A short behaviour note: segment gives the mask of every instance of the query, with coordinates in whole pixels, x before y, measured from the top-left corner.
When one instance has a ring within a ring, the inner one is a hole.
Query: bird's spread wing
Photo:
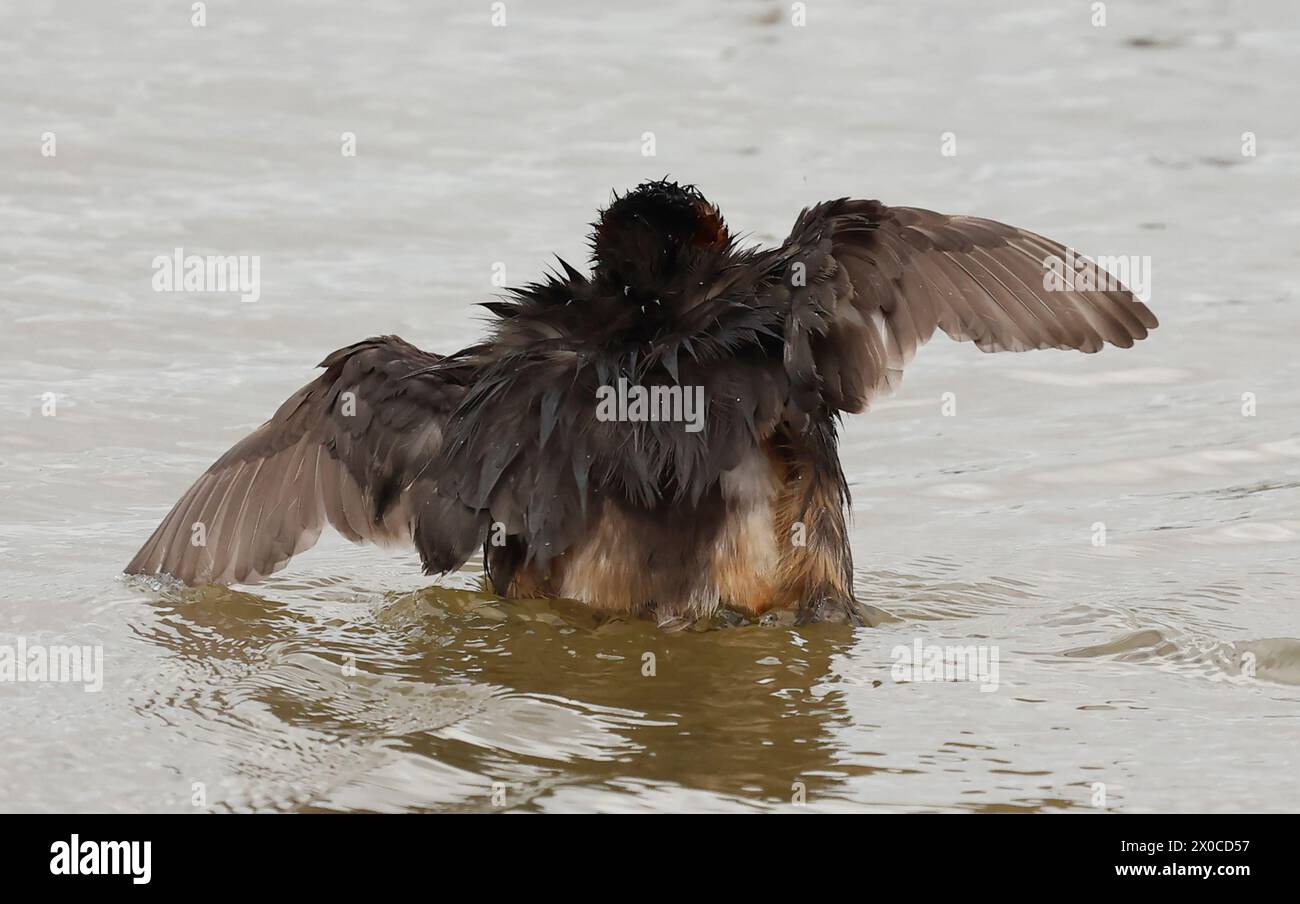
[[[806,410],[820,403],[849,412],[862,411],[876,394],[894,389],[915,352],[939,328],[954,339],[972,341],[985,352],[1056,348],[1096,352],[1106,343],[1127,348],[1158,325],[1151,311],[1091,260],[1072,255],[1063,245],[1030,232],[986,219],[944,215],[916,208],[888,207],[875,201],[840,199],[804,211],[776,258],[779,275],[768,291],[767,301],[788,305],[785,357],[794,400]]]
[[[434,494],[429,464],[440,449],[446,420],[466,390],[455,360],[426,353],[394,336],[371,338],[335,352],[322,362],[325,372],[286,401],[270,420],[224,454],[188,489],[126,568],[128,574],[168,574],[189,584],[255,582],[284,566],[291,557],[313,546],[327,522],[352,542],[414,541],[418,547],[434,532],[454,534],[457,539],[442,538],[443,545],[471,551],[479,540],[476,520]],[[439,569],[426,556],[426,569]]]

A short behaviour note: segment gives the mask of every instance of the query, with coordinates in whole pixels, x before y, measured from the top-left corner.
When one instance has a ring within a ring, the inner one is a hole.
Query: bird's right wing
[[[395,336],[371,338],[334,352],[321,363],[324,373],[287,400],[272,418],[218,459],[185,493],[125,569],[127,574],[168,574],[188,584],[254,582],[283,567],[291,557],[313,546],[327,522],[352,542],[414,542],[424,558],[426,571],[444,571],[458,566],[482,542],[482,518],[435,493],[430,464],[441,447],[447,419],[464,394],[469,376],[455,359],[426,353]],[[438,557],[425,553],[437,539]]]

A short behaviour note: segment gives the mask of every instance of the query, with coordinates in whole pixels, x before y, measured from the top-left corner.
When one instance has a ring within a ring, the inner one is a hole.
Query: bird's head
[[[664,180],[643,183],[621,197],[616,195],[611,204],[601,212],[591,237],[595,279],[609,289],[636,296],[651,296],[667,290],[704,256],[720,254],[730,247],[731,239],[720,212],[693,185],[680,185]]]

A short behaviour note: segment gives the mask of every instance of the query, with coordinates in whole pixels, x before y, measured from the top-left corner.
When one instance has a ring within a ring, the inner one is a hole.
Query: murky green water
[[[1300,125],[1294,113],[1296,31],[1284,3],[1110,3],[1107,27],[1092,28],[1088,4],[811,4],[806,29],[784,25],[784,4],[655,4],[636,9],[509,3],[507,28],[493,29],[485,8],[211,3],[205,30],[190,26],[188,4],[29,3],[0,11],[0,213],[0,644],[100,646],[103,689],[0,681],[0,810],[761,810],[790,808],[876,810],[1077,810],[1219,810],[1300,809],[1300,399],[1295,352]],[[803,204],[848,193],[992,217],[1038,229],[1090,253],[1150,255],[1159,332],[1130,352],[996,356],[938,341],[919,355],[897,398],[846,424],[842,454],[854,494],[858,595],[890,616],[876,629],[712,624],[668,634],[643,621],[602,622],[576,604],[495,601],[470,570],[430,586],[413,558],[328,540],[264,586],[179,592],[124,580],[116,574],[192,477],[306,380],[328,350],[386,331],[440,352],[471,342],[498,261],[512,283],[534,278],[553,252],[581,260],[585,227],[609,192],[664,173],[697,183],[755,241],[778,240]],[[199,254],[260,254],[262,298],[153,293],[150,260],[178,246]],[[996,647],[996,688],[969,681],[896,681],[897,647]],[[357,157],[340,155],[342,132],[357,134]],[[1258,157],[1241,156],[1244,131],[1257,134]],[[57,156],[41,157],[42,133],[57,134]],[[655,132],[656,157],[642,157],[645,131]],[[951,130],[958,155],[938,153]]]

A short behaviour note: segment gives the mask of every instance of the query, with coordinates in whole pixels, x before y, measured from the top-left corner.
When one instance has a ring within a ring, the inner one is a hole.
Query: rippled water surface
[[[492,28],[487,4],[209,3],[207,27],[192,27],[188,3],[18,3],[0,11],[0,214],[0,643],[102,645],[104,689],[0,682],[0,810],[774,810],[803,794],[808,809],[1059,811],[1141,810],[1300,810],[1300,452],[1297,35],[1290,3],[1109,2],[1106,28],[1092,27],[1088,3],[810,3],[806,28],[787,25],[788,3],[545,4],[511,0],[505,28]],[[476,336],[498,261],[512,284],[536,277],[553,253],[582,260],[586,225],[610,192],[665,173],[697,183],[753,241],[778,241],[803,204],[847,194],[993,217],[1039,230],[1093,254],[1150,255],[1159,331],[1130,352],[993,356],[940,340],[921,353],[896,397],[845,425],[842,455],[853,488],[858,596],[888,615],[876,629],[716,624],[668,633],[645,621],[602,621],[574,603],[503,602],[481,592],[473,568],[431,585],[415,558],[327,540],[263,586],[178,592],[124,581],[117,573],[191,479],[302,384],[328,350],[387,331],[439,352],[457,349]],[[178,246],[192,253],[261,255],[261,298],[153,293],[151,259]],[[895,681],[894,648],[916,644],[997,647],[997,689],[962,681]],[[358,156],[340,154],[341,133],[356,133]],[[958,155],[940,155],[941,133],[955,133]],[[40,155],[44,132],[56,133],[57,156]],[[1258,156],[1241,155],[1246,131],[1256,133]]]

